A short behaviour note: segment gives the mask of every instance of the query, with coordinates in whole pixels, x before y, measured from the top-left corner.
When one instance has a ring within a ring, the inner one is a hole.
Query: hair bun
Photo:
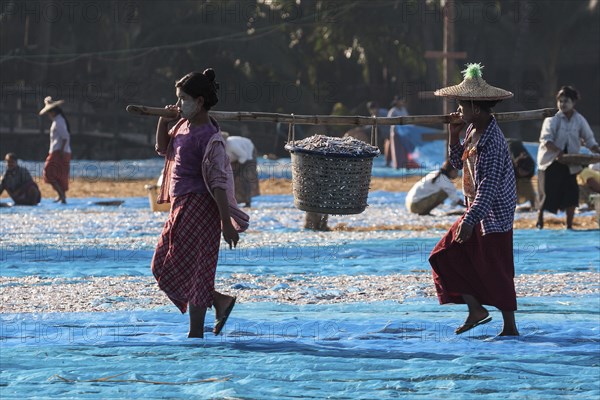
[[[216,76],[214,70],[211,68],[209,68],[205,70],[204,69],[203,73],[211,82],[215,80]]]

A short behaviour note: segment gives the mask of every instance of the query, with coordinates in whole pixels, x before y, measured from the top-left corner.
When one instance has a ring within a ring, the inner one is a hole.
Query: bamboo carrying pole
[[[221,121],[244,121],[286,123],[304,125],[371,125],[375,124],[379,125],[434,124],[446,124],[451,122],[451,115],[420,115],[396,117],[341,116],[321,115],[302,115],[256,112],[241,112],[210,111],[210,115]],[[551,108],[544,109],[499,113],[493,113],[498,122],[508,122],[546,118],[554,115],[558,110]],[[147,115],[171,117],[177,117],[173,111],[162,108],[137,105],[128,105],[126,109],[129,113],[140,115]]]

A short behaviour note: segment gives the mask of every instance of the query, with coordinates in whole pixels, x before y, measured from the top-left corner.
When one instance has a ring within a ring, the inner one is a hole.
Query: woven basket
[[[364,211],[367,206],[367,199],[369,190],[373,160],[374,156],[365,157],[313,154],[303,151],[291,151],[292,169],[292,181],[295,207],[303,211],[337,215],[358,214]]]

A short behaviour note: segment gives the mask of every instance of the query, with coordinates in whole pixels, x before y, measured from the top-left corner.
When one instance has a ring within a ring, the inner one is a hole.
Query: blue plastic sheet
[[[597,398],[600,394],[597,383],[599,341],[598,298],[521,298],[518,319],[521,336],[514,338],[495,338],[501,327],[501,314],[492,311],[493,321],[461,336],[454,335],[453,330],[464,319],[464,306],[440,306],[433,300],[416,300],[400,304],[389,302],[365,304],[294,306],[265,303],[239,304],[223,336],[216,337],[208,333],[206,339],[186,339],[186,316],[167,310],[89,314],[0,315],[0,335],[2,347],[2,371],[0,375],[0,392],[3,399],[28,397],[117,398],[272,398],[404,398],[414,396],[429,398]],[[130,382],[88,382],[118,374],[115,378]],[[215,382],[185,384],[209,378],[227,379]],[[142,381],[164,382],[156,386]],[[64,382],[57,375],[75,382]]]

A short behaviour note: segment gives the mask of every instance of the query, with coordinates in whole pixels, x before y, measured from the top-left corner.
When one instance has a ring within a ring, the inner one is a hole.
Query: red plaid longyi
[[[187,310],[188,303],[201,307],[212,307],[215,278],[221,234],[221,223],[217,205],[209,193],[201,194],[189,193],[173,199],[172,208],[157,245],[152,262],[152,271],[160,288],[179,309],[184,314]]]

